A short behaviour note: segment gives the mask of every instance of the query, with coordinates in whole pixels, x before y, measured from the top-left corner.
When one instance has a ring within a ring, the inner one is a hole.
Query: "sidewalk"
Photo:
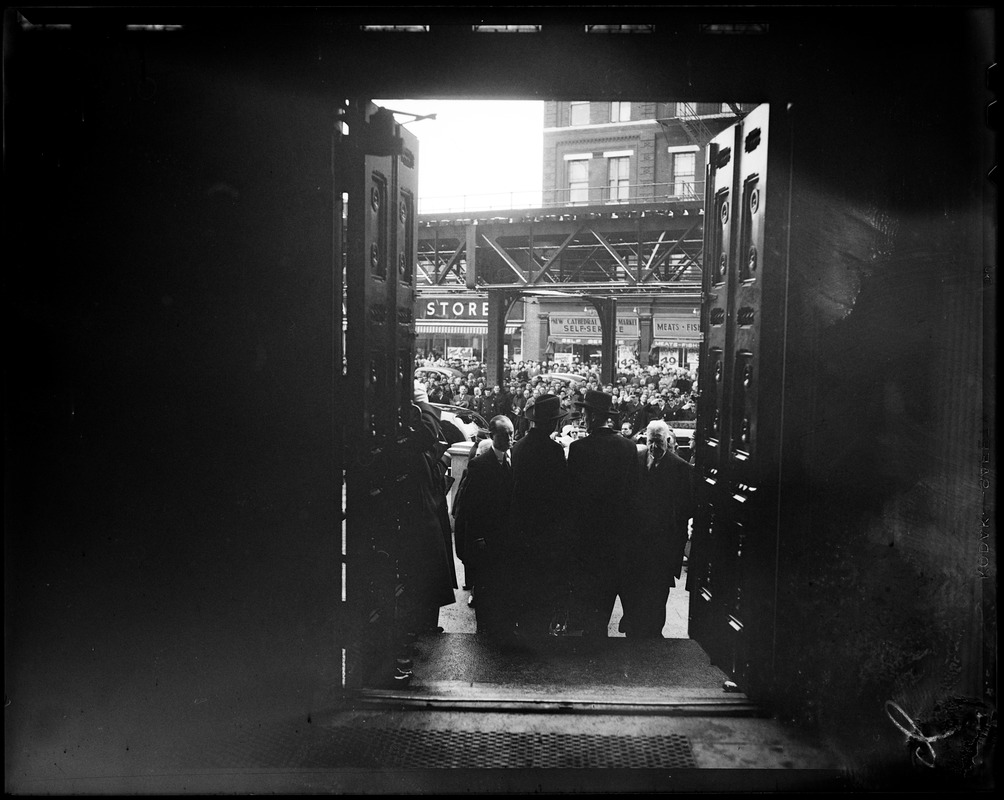
[[[441,608],[439,622],[446,633],[474,633],[476,629],[475,611],[467,605],[472,592],[464,590],[464,564],[456,557],[455,564],[458,580],[459,588],[455,590],[456,603]],[[671,590],[667,604],[667,620],[662,632],[663,638],[688,638],[688,626],[690,593],[686,591],[687,577],[687,570],[684,566],[682,579],[677,581],[677,586]],[[619,597],[616,601],[608,628],[608,636],[621,638],[625,636],[616,629],[623,613]]]

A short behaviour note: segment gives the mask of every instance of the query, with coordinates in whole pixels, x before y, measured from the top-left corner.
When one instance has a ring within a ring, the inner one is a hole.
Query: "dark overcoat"
[[[570,443],[568,458],[568,478],[571,487],[569,504],[574,526],[573,538],[577,567],[574,612],[578,619],[569,621],[572,626],[580,624],[585,632],[604,637],[618,591],[617,559],[620,545],[634,521],[632,510],[639,478],[638,453],[636,445],[609,427],[594,429],[589,435]]]
[[[427,447],[425,457],[431,473],[433,494],[437,505],[437,511],[444,542],[445,554],[452,587],[457,588],[457,577],[454,556],[453,534],[447,497],[453,478],[448,476],[449,471],[450,457],[446,454],[449,446],[442,432],[440,410],[427,402],[415,402],[421,411],[423,426],[427,434],[435,437],[436,443]]]
[[[462,492],[458,497],[455,531],[458,538],[458,548],[466,565],[472,565],[475,576],[476,613],[479,632],[498,633],[510,630],[513,622],[512,598],[507,586],[510,554],[509,521],[512,492],[512,476],[501,466],[493,448],[469,461]],[[477,539],[484,539],[484,548],[476,544]]]
[[[550,438],[546,427],[533,427],[512,447],[513,479],[513,497],[510,515],[512,580],[521,600],[518,614],[521,631],[529,635],[545,635],[552,617],[558,606],[566,604],[570,587],[570,560],[573,549],[570,539],[571,527],[567,508],[569,487],[564,448]]]
[[[642,450],[638,455],[639,480],[636,498],[632,504],[636,522],[628,531],[619,561],[624,612],[621,630],[629,636],[660,636],[665,623],[665,613],[669,592],[681,575],[688,534],[688,522],[694,511],[694,468],[673,452],[667,452],[650,470],[647,465],[648,453]]]
[[[438,416],[434,408],[425,403],[419,403],[420,417],[408,438],[404,453],[409,479],[401,484],[404,494],[400,530],[398,562],[403,577],[406,594],[404,601],[410,615],[417,614],[428,623],[420,627],[434,625],[439,607],[455,602],[454,588],[456,584],[452,553],[448,545],[449,520],[445,515],[445,485],[443,465],[441,459],[445,445],[440,441]]]

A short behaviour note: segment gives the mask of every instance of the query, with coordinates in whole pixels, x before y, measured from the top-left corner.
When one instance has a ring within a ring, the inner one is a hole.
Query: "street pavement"
[[[448,633],[474,633],[476,629],[475,611],[467,605],[472,593],[464,589],[464,563],[455,557],[455,563],[458,579],[458,587],[455,591],[456,600],[454,604],[442,607],[440,611],[439,625]],[[662,632],[663,638],[688,638],[689,593],[686,589],[687,571],[684,567],[683,577],[671,591],[667,604],[667,620]],[[625,636],[617,630],[623,613],[619,597],[617,598],[608,627],[608,636],[621,638]]]

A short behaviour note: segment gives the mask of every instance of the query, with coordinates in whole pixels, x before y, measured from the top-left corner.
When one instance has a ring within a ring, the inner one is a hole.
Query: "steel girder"
[[[703,242],[703,207],[699,201],[642,205],[577,207],[454,215],[421,215],[419,221],[416,273],[419,289],[460,290],[504,288],[528,294],[544,293],[645,294],[695,290],[700,286]]]

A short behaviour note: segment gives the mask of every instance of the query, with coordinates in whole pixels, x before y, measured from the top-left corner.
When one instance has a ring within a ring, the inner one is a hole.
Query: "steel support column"
[[[466,226],[465,237],[466,268],[464,278],[467,288],[473,290],[476,286],[477,264],[476,265],[477,242],[477,228],[474,224]]]
[[[653,343],[653,319],[651,315],[642,315],[639,320],[639,344],[638,351],[639,363],[648,362],[648,355],[651,351]]]
[[[495,290],[488,290],[488,310],[487,333],[483,356],[486,366],[486,374],[489,379],[494,381],[494,385],[502,386],[504,373],[503,362],[503,347],[506,323],[509,312],[520,295],[519,291]]]
[[[602,384],[613,384],[616,372],[616,363],[617,303],[615,298],[608,298],[588,297],[589,301],[597,309],[601,332],[601,362],[600,375]]]

